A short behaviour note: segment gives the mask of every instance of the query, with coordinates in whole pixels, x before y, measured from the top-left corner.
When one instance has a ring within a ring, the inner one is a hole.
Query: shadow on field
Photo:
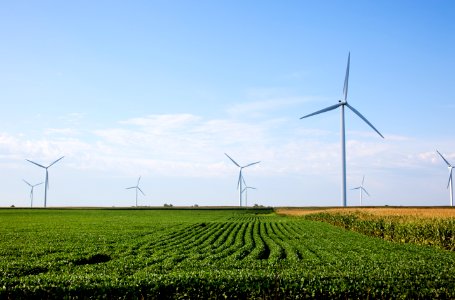
[[[87,258],[83,258],[75,261],[74,264],[77,265],[81,265],[94,264],[103,263],[107,262],[111,260],[111,258],[109,255],[103,254],[96,254]]]

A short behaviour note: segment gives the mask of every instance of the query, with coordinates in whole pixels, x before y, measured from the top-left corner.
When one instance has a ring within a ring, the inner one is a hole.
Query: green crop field
[[[434,247],[396,243],[350,231],[325,223],[303,218],[277,215],[271,210],[201,209],[135,210],[79,209],[4,209],[0,211],[0,299],[11,298],[83,299],[90,298],[205,298],[315,298],[455,298],[455,252]]]

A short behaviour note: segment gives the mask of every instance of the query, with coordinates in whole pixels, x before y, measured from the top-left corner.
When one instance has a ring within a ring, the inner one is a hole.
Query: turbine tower
[[[257,190],[256,189],[255,187],[251,187],[247,185],[242,175],[242,180],[245,186],[243,190],[241,191],[244,192],[245,192],[245,204],[246,208],[248,206],[247,201],[248,189],[253,189]]]
[[[347,102],[348,88],[349,75],[350,61],[350,54],[349,52],[345,78],[343,90],[343,100],[341,100],[336,104],[310,114],[304,116],[299,119],[302,119],[322,113],[333,110],[339,107],[341,108],[341,165],[342,169],[341,186],[341,194],[342,206],[347,206],[346,195],[346,158],[345,135],[345,106],[349,108],[352,111],[366,123],[376,132],[383,138],[385,138],[364,116]]]
[[[448,162],[438,150],[436,150],[437,152],[445,162],[447,164],[449,171],[449,179],[447,187],[449,189],[450,199],[450,206],[453,206],[453,186],[452,175],[452,171],[454,167]]]
[[[256,164],[260,163],[260,161],[255,162],[242,166],[241,166],[235,161],[227,154],[225,153],[226,156],[238,167],[239,167],[239,175],[237,188],[239,191],[239,206],[242,207],[242,196],[243,190],[242,186],[243,180],[242,173],[243,169]]]
[[[45,182],[43,182],[33,185],[28,182],[24,179],[22,180],[31,188],[30,195],[31,207],[33,207],[33,197],[34,187],[35,187],[44,183]]]
[[[126,188],[127,189],[135,189],[136,191],[136,205],[135,205],[137,208],[138,193],[138,189],[145,197],[145,193],[140,189],[139,184],[141,177],[141,175],[138,179],[136,186],[134,186]]]
[[[45,187],[44,202],[44,206],[46,209],[47,201],[47,191],[49,188],[48,172],[48,168],[49,168],[53,165],[59,161],[64,158],[64,155],[49,165],[47,167],[37,163],[30,160],[26,159],[27,161],[40,167],[45,169],[46,170],[45,183]]]
[[[357,190],[357,188],[360,192],[360,206],[362,206],[363,194],[364,191],[369,197],[370,195],[364,187],[364,182],[365,176],[363,176],[362,183],[360,186],[350,189],[353,190]]]

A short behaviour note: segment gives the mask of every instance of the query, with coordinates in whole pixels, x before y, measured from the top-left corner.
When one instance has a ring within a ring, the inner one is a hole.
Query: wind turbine
[[[227,154],[225,153],[226,156],[238,167],[239,167],[239,176],[238,183],[237,187],[239,191],[239,205],[241,208],[242,204],[242,196],[243,190],[242,185],[243,181],[242,178],[242,173],[243,169],[256,164],[260,163],[260,161],[255,162],[242,166],[241,166],[236,162]]]
[[[360,186],[353,188],[350,190],[355,190],[359,189],[360,193],[360,206],[362,206],[363,194],[364,191],[369,197],[370,195],[364,187],[364,182],[365,176],[363,176],[362,183]]]
[[[44,183],[45,182],[43,182],[33,185],[28,182],[24,179],[23,180],[27,185],[31,187],[30,196],[31,203],[31,207],[33,207],[33,195],[34,187],[35,187]]]
[[[137,207],[138,191],[139,190],[145,197],[145,193],[140,189],[139,184],[141,177],[141,175],[138,179],[137,184],[138,185],[126,188],[127,189],[136,189],[136,207]]]
[[[256,191],[256,188],[248,186],[245,181],[242,175],[242,180],[245,186],[243,190],[241,191],[244,192],[245,192],[245,204],[246,208],[248,206],[247,203],[247,196],[248,192],[247,194],[248,189],[255,189]]]
[[[450,197],[450,205],[453,206],[453,186],[452,175],[452,171],[454,168],[442,155],[438,150],[436,150],[437,152],[445,162],[448,166],[449,172],[449,179],[448,183],[447,188],[451,188],[449,189]]]
[[[322,113],[333,110],[341,106],[341,160],[342,170],[341,187],[342,187],[341,191],[342,205],[345,206],[347,205],[346,196],[346,158],[345,135],[345,105],[366,123],[383,138],[385,138],[364,116],[347,102],[348,88],[349,75],[350,61],[350,52],[348,57],[346,73],[344,82],[343,93],[343,100],[341,100],[336,104],[310,114],[304,116],[299,119],[302,119]]]
[[[32,161],[27,159],[26,160],[33,164],[45,169],[46,170],[45,185],[44,203],[44,207],[46,208],[47,202],[47,191],[49,188],[48,172],[48,168],[49,168],[53,165],[59,161],[64,158],[64,155],[49,165],[47,167]]]

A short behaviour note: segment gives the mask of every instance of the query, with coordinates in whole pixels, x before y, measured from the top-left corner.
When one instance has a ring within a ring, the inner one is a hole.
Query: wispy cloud
[[[83,113],[77,112],[73,112],[64,115],[58,118],[67,124],[78,125],[79,125],[84,118],[85,118],[85,114]]]
[[[173,177],[205,177],[222,176],[233,168],[222,153],[228,152],[241,162],[261,160],[261,165],[254,168],[254,172],[263,176],[275,176],[279,174],[310,174],[318,176],[339,173],[339,142],[338,133],[314,129],[303,129],[297,126],[293,127],[285,120],[268,120],[260,121],[249,118],[240,119],[236,118],[212,119],[190,114],[167,114],[138,117],[119,121],[116,126],[80,132],[72,128],[60,128],[45,129],[41,136],[30,138],[24,135],[0,133],[0,163],[5,164],[14,161],[22,165],[24,157],[44,162],[50,161],[61,155],[66,155],[65,164],[71,168],[89,170],[98,170],[121,174],[150,173]],[[367,168],[383,169],[416,168],[433,167],[441,163],[432,148],[436,141],[422,141],[404,136],[386,134],[387,138],[384,141],[371,132],[354,131],[349,133],[347,148],[348,163],[351,170]],[[448,159],[455,160],[455,153],[445,153]],[[454,149],[455,145],[446,145],[448,149]]]
[[[122,156],[134,164],[137,160],[130,158],[143,158],[140,164],[150,165],[152,159],[155,167],[163,167],[159,172],[169,173],[169,170],[173,170],[174,174],[183,175],[186,170],[192,170],[191,174],[195,176],[203,174],[213,175],[216,170],[221,171],[220,167],[225,166],[220,164],[223,159],[222,152],[236,147],[240,144],[252,147],[261,143],[265,138],[267,127],[262,124],[253,124],[231,120],[204,119],[193,115],[184,114],[184,115],[178,114],[174,115],[156,115],[126,120],[119,122],[124,127],[103,129],[94,131],[102,143],[108,144],[118,156]],[[166,166],[157,162],[166,162]]]
[[[160,132],[162,130],[168,131],[174,129],[178,129],[183,127],[189,124],[192,124],[200,120],[200,117],[190,114],[164,114],[160,115],[151,115],[143,117],[134,118],[118,122],[121,124],[133,125],[146,128],[150,130],[156,130],[156,132]]]
[[[314,97],[295,97],[291,96],[287,97],[279,97],[260,95],[262,96],[257,98],[265,97],[263,99],[237,104],[232,106],[227,110],[230,115],[255,114],[262,114],[266,112],[277,111],[275,110],[291,107],[307,102],[318,100],[320,98]]]
[[[50,135],[57,136],[62,136],[66,137],[78,135],[80,134],[79,130],[78,130],[74,128],[48,128],[44,130],[44,134],[50,136]]]

